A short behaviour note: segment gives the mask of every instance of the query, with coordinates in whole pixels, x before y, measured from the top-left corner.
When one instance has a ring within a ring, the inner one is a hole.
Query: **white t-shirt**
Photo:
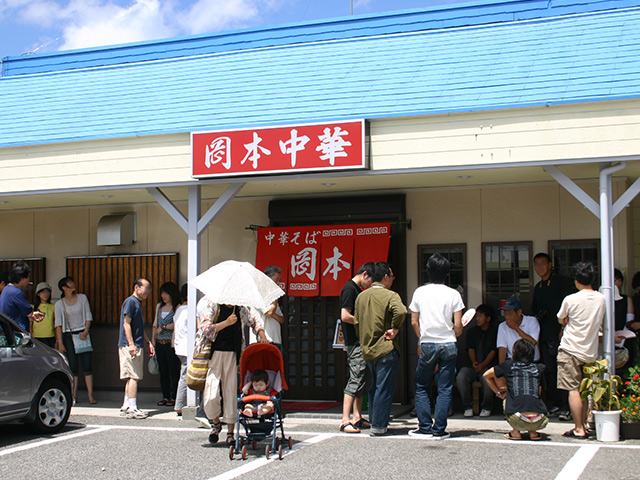
[[[188,344],[187,346],[188,338],[188,309],[187,305],[182,305],[177,308],[174,315],[174,321],[173,344],[176,355],[184,356],[188,356]]]
[[[569,318],[568,323],[564,329],[559,348],[584,362],[592,362],[596,360],[598,352],[598,335],[602,327],[606,309],[604,295],[598,292],[589,290],[582,290],[574,294],[569,295],[563,300],[560,310],[557,315],[558,319]]]
[[[502,347],[507,348],[507,358],[512,359],[512,349],[515,342],[521,338],[517,331],[507,326],[506,320],[499,325],[498,330],[496,344],[498,348]],[[534,361],[538,361],[540,359],[540,355],[538,345],[540,330],[539,322],[536,317],[523,315],[522,323],[521,323],[520,328],[523,332],[532,337],[536,341]]]
[[[445,343],[456,342],[456,336],[453,327],[453,313],[464,309],[464,304],[458,291],[443,284],[426,284],[416,289],[409,308],[412,312],[419,313],[420,331],[420,343]]]
[[[259,313],[263,321],[265,334],[269,342],[274,343],[282,344],[281,324],[273,318],[264,314],[260,309],[252,309]],[[253,330],[249,329],[250,343],[257,343],[257,338]],[[282,316],[282,310],[278,304],[275,313]]]

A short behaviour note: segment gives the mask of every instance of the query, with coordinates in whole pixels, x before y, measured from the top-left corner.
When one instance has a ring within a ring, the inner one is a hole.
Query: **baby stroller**
[[[284,366],[283,359],[280,351],[276,346],[265,343],[250,344],[243,352],[240,361],[240,371],[241,385],[244,385],[251,380],[252,372],[258,369],[265,370],[268,374],[270,387],[278,392],[277,396],[257,395],[252,395],[237,398],[238,416],[235,446],[230,446],[229,457],[232,461],[236,455],[240,455],[244,461],[247,457],[247,445],[251,445],[255,450],[259,441],[270,440],[265,447],[265,456],[268,460],[271,454],[277,452],[281,461],[283,457],[283,449],[285,442],[291,450],[293,443],[292,438],[285,439],[281,401],[283,391],[288,389],[283,372]],[[270,400],[274,405],[274,411],[264,416],[247,417],[242,413],[245,407],[245,403],[256,401],[266,402]],[[239,432],[242,425],[245,434],[243,435]],[[280,429],[280,436],[277,435]]]

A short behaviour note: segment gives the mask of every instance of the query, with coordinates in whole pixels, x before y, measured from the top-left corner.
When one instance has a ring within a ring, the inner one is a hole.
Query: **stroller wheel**
[[[279,460],[282,460],[283,458],[283,447],[281,444],[278,451],[279,456]]]
[[[278,449],[279,448],[281,443],[281,439],[278,437],[276,437],[276,449]]]
[[[270,459],[271,449],[269,445],[266,445],[265,448],[265,456],[268,461],[269,457]]]
[[[244,446],[242,448],[242,459],[245,460],[247,459],[247,448],[248,447]]]
[[[293,444],[293,440],[291,436],[288,439],[289,449],[292,450]]]
[[[240,438],[240,447],[244,447],[245,443],[245,439],[244,438]]]
[[[231,446],[229,452],[229,459],[232,460],[234,459],[235,454],[235,450],[234,446]]]

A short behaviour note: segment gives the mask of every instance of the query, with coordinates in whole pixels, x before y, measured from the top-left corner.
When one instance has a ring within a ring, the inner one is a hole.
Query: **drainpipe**
[[[613,240],[612,193],[612,174],[625,168],[627,162],[622,162],[614,166],[602,164],[599,176],[600,210],[601,252],[601,288],[605,297],[606,309],[606,314],[604,328],[603,349],[604,357],[608,360],[610,372],[615,374],[614,343],[615,321],[614,315],[613,280],[614,259],[613,252]]]

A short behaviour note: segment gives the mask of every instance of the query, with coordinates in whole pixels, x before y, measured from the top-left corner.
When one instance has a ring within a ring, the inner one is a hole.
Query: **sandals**
[[[222,429],[221,423],[216,423],[218,424],[213,424],[213,426],[210,434],[209,435],[208,439],[211,444],[213,444],[217,443],[219,439],[219,435]]]
[[[169,401],[169,400],[165,398],[157,403],[158,406],[167,406]]]
[[[354,427],[358,429],[367,429],[371,428],[371,424],[363,418],[360,419],[360,420],[354,423],[353,424]]]
[[[90,398],[89,400],[89,404],[94,405],[98,403],[94,398]]]
[[[235,445],[235,438],[233,433],[227,433],[226,442],[226,446]]]
[[[582,435],[578,435],[576,434],[574,429],[572,429],[562,434],[563,437],[566,437],[578,439],[585,440],[589,438],[589,434]]]
[[[503,438],[514,441],[519,441],[523,440],[522,437],[518,437],[512,436],[511,432],[509,432],[503,436],[505,437]]]
[[[175,401],[173,400],[169,400],[166,402],[166,406],[175,406]]]
[[[361,433],[360,429],[354,426],[351,422],[343,423],[340,427],[340,431],[347,433]]]
[[[535,436],[530,433],[529,434],[529,440],[532,441],[538,441],[542,440],[543,437],[542,434],[538,433]]]

